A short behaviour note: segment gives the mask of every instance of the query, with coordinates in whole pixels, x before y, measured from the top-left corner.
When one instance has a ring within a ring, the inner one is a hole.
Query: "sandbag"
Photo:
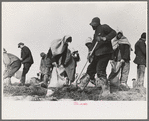
[[[110,90],[111,94],[113,92],[115,92],[119,90],[120,82],[119,78],[120,76],[120,71],[121,73],[120,68],[122,64],[121,62],[111,62],[111,66],[112,66],[111,72],[108,78],[108,80],[110,83]]]
[[[54,67],[52,73],[50,82],[48,86],[48,88],[55,87],[62,87],[66,82],[65,78],[60,76],[58,73],[57,69],[58,68]]]

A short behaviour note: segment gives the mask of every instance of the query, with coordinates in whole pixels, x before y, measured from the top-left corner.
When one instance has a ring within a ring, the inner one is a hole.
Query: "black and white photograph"
[[[147,95],[148,91],[148,59],[147,55],[148,49],[147,6],[147,1],[63,1],[65,2],[57,1],[58,2],[50,1],[19,1],[11,2],[1,2],[1,32],[2,37],[1,61],[2,69],[1,73],[2,105],[2,119],[7,119],[11,120],[16,119],[97,119],[147,119],[147,103],[148,99]]]

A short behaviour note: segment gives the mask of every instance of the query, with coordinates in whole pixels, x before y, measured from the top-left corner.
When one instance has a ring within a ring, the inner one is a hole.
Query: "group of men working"
[[[117,32],[110,27],[106,24],[101,25],[100,18],[96,17],[92,19],[90,24],[95,32],[93,39],[88,38],[85,44],[88,47],[89,53],[87,58],[90,64],[87,69],[85,77],[80,79],[81,82],[77,85],[82,91],[86,87],[89,82],[93,83],[97,87],[102,87],[103,93],[109,91],[109,84],[110,86],[110,92],[116,88],[117,90],[121,85],[129,89],[127,83],[130,67],[130,54],[132,50],[131,45],[126,37],[124,36],[122,31]],[[67,79],[66,84],[67,85],[71,84],[75,80],[76,66],[77,63],[80,59],[78,51],[71,52],[68,48],[68,43],[72,42],[72,36],[64,36],[63,38],[52,41],[51,46],[47,54],[43,53],[40,54],[41,58],[41,63],[40,67],[41,75],[41,80],[43,81],[42,86],[47,87],[48,81],[50,81],[52,70],[54,66],[62,70],[59,74]],[[19,86],[23,86],[25,83],[25,79],[26,75],[30,68],[33,63],[33,58],[30,49],[23,44],[25,43],[19,43],[18,46],[21,50],[21,59],[13,55],[8,53],[7,54],[5,49],[3,53],[3,58],[6,69],[4,73],[4,79],[10,80],[11,76],[21,67],[21,63],[24,65],[22,75]],[[146,64],[146,34],[145,31],[135,45],[135,51],[136,57],[133,63],[137,64],[137,77],[138,87],[144,86],[144,76]],[[111,73],[107,79],[106,69],[109,61],[111,62],[112,68]],[[95,79],[95,75],[97,76]]]

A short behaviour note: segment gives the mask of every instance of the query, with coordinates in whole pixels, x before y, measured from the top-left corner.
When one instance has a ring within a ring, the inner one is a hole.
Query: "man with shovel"
[[[102,87],[103,95],[106,91],[110,92],[107,89],[107,79],[106,68],[108,63],[111,58],[112,53],[113,51],[111,43],[111,39],[113,39],[116,35],[116,31],[114,30],[109,26],[105,24],[103,25],[101,25],[100,20],[98,17],[94,17],[96,18],[93,18],[91,23],[90,24],[95,32],[93,39],[92,45],[90,49],[91,52],[94,49],[93,53],[94,57],[92,62],[90,64],[87,69],[87,74],[85,80],[86,78],[86,83],[88,83],[90,79],[90,77],[96,68],[97,78],[95,82],[97,87]],[[87,84],[84,84],[85,86],[80,85],[80,88],[83,89],[84,89]],[[90,54],[90,56],[89,59],[91,56]],[[80,81],[82,81],[81,79]]]

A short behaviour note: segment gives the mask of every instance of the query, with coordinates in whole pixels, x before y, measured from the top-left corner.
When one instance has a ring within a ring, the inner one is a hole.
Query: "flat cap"
[[[25,44],[21,42],[18,44],[18,48],[20,48],[20,45],[24,45]]]

